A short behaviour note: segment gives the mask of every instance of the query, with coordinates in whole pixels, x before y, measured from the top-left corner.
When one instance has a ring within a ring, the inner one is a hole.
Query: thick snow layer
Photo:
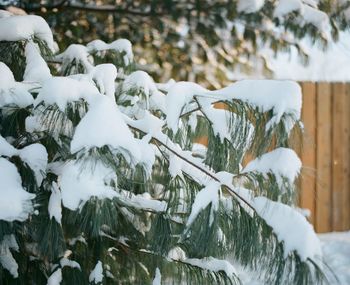
[[[125,92],[129,90],[130,89],[142,89],[146,96],[148,97],[154,93],[158,92],[158,90],[152,78],[146,72],[142,71],[135,71],[126,77],[123,83],[123,92]]]
[[[125,65],[129,65],[133,60],[133,58],[132,45],[130,41],[126,39],[119,39],[117,40],[112,42],[108,44],[101,40],[95,40],[87,44],[87,50],[90,52],[97,52],[107,50],[114,50],[121,53],[125,51],[125,55],[123,59]]]
[[[48,67],[45,61],[41,56],[40,51],[37,45],[38,44],[33,43],[32,41],[28,42],[25,49],[26,63],[26,67],[24,75],[24,80],[27,81],[42,82],[47,79],[51,77],[50,69]]]
[[[184,107],[187,104],[192,100],[194,95],[199,95],[204,93],[209,90],[207,90],[199,85],[194,83],[188,82],[177,82],[171,86],[167,94],[166,99],[166,112],[167,118],[166,116],[167,123],[170,129],[171,129],[175,132],[177,131],[178,127],[179,118]]]
[[[189,226],[191,225],[202,210],[204,210],[211,202],[211,210],[213,211],[217,209],[219,205],[219,195],[220,197],[219,191],[221,186],[220,183],[216,182],[217,181],[212,181],[205,187],[196,195],[195,200],[192,206],[191,213],[187,221],[186,225]],[[211,214],[211,219],[210,224],[212,221],[212,216]]]
[[[43,145],[36,143],[37,144],[32,144],[20,150],[19,151],[19,155],[22,160],[22,161],[26,162],[29,166],[34,172],[37,183],[40,185],[45,175],[48,161],[48,155],[46,149]]]
[[[312,7],[308,5],[303,5],[302,15],[301,13],[302,18],[305,23],[308,23],[313,25],[321,31],[326,32],[330,31],[330,24],[329,19],[327,14],[320,10]]]
[[[103,275],[102,261],[98,261],[95,267],[91,272],[89,276],[89,281],[90,283],[95,282],[93,283],[97,284],[101,282],[102,282],[104,276]]]
[[[161,274],[159,268],[156,268],[155,275],[154,279],[153,280],[152,285],[161,285]]]
[[[284,250],[284,255],[286,258],[291,251],[296,251],[302,261],[306,261],[309,258],[315,261],[322,257],[321,244],[311,224],[307,221],[305,217],[296,210],[287,205],[278,202],[274,202],[264,197],[254,198],[254,207],[259,216],[263,218],[269,226],[271,226],[277,237],[280,242],[283,242]]]
[[[1,244],[0,247],[0,264],[1,264],[3,268],[7,269],[14,278],[17,278],[18,276],[18,265],[11,252],[8,246]]]
[[[57,104],[58,108],[62,111],[64,111],[68,103],[84,99],[89,103],[94,97],[100,93],[95,86],[91,83],[87,81],[79,81],[71,78],[65,77],[54,77],[45,81],[34,103],[36,106],[42,102],[46,105],[50,105]]]
[[[216,272],[223,271],[225,272],[227,276],[232,277],[237,275],[236,269],[234,267],[231,263],[226,260],[222,260],[211,257],[207,257],[207,258],[200,259],[194,258],[188,258],[184,260],[183,261],[183,262],[211,271]]]
[[[65,207],[70,209],[75,210],[82,206],[92,197],[97,197],[100,199],[111,199],[117,196],[117,192],[112,187],[108,186],[111,180],[116,181],[117,177],[113,170],[104,166],[101,162],[92,163],[87,165],[74,161],[72,161],[65,165],[62,171],[62,174],[59,179],[59,185],[61,190],[62,202]]]
[[[124,93],[130,90],[138,90],[142,91],[145,95],[146,104],[146,108],[152,110],[156,110],[158,109],[165,112],[165,102],[166,98],[163,93],[158,90],[155,83],[151,77],[147,73],[143,71],[135,71],[126,77],[124,81],[122,86],[122,90]]]
[[[26,192],[22,187],[21,182],[21,178],[19,174],[15,165],[3,158],[0,158],[0,197],[1,195],[0,204],[0,220],[10,221],[23,221],[27,219],[29,214],[33,211],[33,206],[31,201],[36,195]]]
[[[0,135],[0,156],[4,156],[11,157],[18,154],[18,150],[15,148],[10,144]]]
[[[32,96],[24,87],[21,83],[15,81],[12,71],[7,67],[4,63],[0,62],[0,107],[4,107],[4,106],[13,104],[18,106],[24,108],[32,104],[34,100]]]
[[[105,95],[115,100],[115,80],[117,76],[117,70],[114,64],[101,64],[96,66],[90,71],[90,75],[92,79],[96,84],[99,89],[101,94]]]
[[[4,156],[11,157],[16,155],[20,157],[22,161],[28,164],[28,165],[34,172],[38,185],[40,185],[44,177],[46,170],[48,159],[48,155],[46,149],[43,145],[37,143],[27,146],[22,149],[17,149],[10,145],[0,134],[0,156]]]
[[[189,82],[179,82],[172,85],[169,89],[166,100],[166,120],[169,128],[176,132],[179,124],[179,118],[184,108],[196,97],[203,108],[208,108],[209,104],[221,100],[230,100],[237,99],[256,107],[262,112],[266,112],[272,110],[274,115],[268,123],[266,127],[268,129],[278,123],[279,123],[283,115],[286,114],[293,116],[296,120],[300,118],[302,98],[301,89],[299,85],[292,81],[264,80],[243,80],[232,84],[224,88],[218,90],[212,91],[205,89],[197,84]],[[290,129],[290,124],[287,125],[288,129]]]
[[[74,136],[71,143],[71,152],[74,153],[82,149],[86,149],[94,147],[101,147],[107,145],[117,150],[123,151],[124,150],[128,151],[136,161],[140,161],[142,156],[140,148],[133,135],[123,119],[123,117],[116,104],[109,97],[101,96],[90,106],[90,109],[77,126]]]
[[[78,44],[71,44],[64,52],[56,56],[55,58],[62,61],[63,65],[66,65],[70,63],[74,60],[78,63],[82,64],[87,71],[90,71],[93,67],[89,59],[89,54],[87,49],[85,46]]]
[[[26,15],[24,16],[15,16],[0,18],[0,41],[12,41],[27,40],[36,37],[44,41],[48,46],[52,50],[54,50],[54,45],[52,33],[50,28],[47,23],[42,17],[33,15]]]
[[[237,7],[237,11],[240,12],[248,13],[252,13],[256,12],[262,8],[265,2],[265,0],[238,0]]]
[[[296,119],[300,118],[302,99],[301,87],[297,83],[292,81],[266,80],[243,80],[232,84],[222,89],[210,92],[210,94],[215,95],[223,99],[229,100],[230,99],[238,99],[248,103],[259,108],[260,111],[265,112],[273,109],[274,117],[270,120],[270,125],[279,122],[284,113],[294,115]]]
[[[47,281],[47,285],[59,285],[62,281],[62,270],[59,268],[53,272],[50,276]]]
[[[53,182],[51,190],[51,193],[48,206],[48,212],[51,220],[53,218],[55,219],[57,223],[61,224],[62,214],[61,200],[62,200],[60,191],[57,184],[54,182]]]
[[[299,158],[295,152],[291,149],[285,148],[278,148],[270,152],[264,154],[258,158],[254,160],[249,162],[245,168],[243,169],[242,173],[254,172],[258,172],[263,174],[272,173],[274,174],[277,180],[277,183],[281,186],[283,182],[282,177],[287,179],[292,184],[297,177],[300,171],[302,164]]]
[[[301,11],[303,7],[302,2],[299,0],[279,0],[277,3],[277,4],[274,11],[274,17],[281,18],[286,15],[294,11]]]

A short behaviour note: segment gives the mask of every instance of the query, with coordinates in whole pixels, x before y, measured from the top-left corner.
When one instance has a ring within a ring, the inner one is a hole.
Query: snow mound
[[[98,197],[98,199],[112,199],[117,196],[117,192],[112,187],[108,186],[111,180],[116,181],[117,177],[113,170],[104,166],[101,162],[87,165],[74,161],[71,161],[63,167],[62,174],[60,177],[59,184],[61,191],[62,202],[65,207],[72,210],[76,210],[80,207],[83,207],[86,202],[92,197]]]
[[[39,93],[34,103],[35,106],[39,105],[42,101],[46,105],[52,105],[56,104],[61,111],[64,111],[68,103],[84,99],[89,103],[99,92],[95,86],[91,83],[87,81],[79,81],[71,78],[65,77],[52,77],[44,82],[42,88]]]
[[[281,147],[274,150],[268,153],[266,153],[254,160],[249,162],[245,168],[243,169],[242,173],[253,172],[258,172],[263,174],[272,173],[274,174],[280,187],[281,187],[284,178],[288,179],[289,183],[292,184],[297,177],[300,171],[302,164],[299,158],[295,152],[291,149]]]
[[[53,36],[50,28],[47,23],[42,17],[33,15],[27,15],[23,16],[12,16],[8,17],[0,18],[0,41],[12,41],[27,40],[32,39],[36,37],[44,41],[51,50],[54,51],[54,45]]]
[[[123,117],[116,104],[109,97],[101,96],[91,106],[87,113],[80,122],[77,127],[71,143],[71,152],[74,153],[82,149],[88,149],[94,147],[102,147],[106,145],[120,151],[127,150],[137,162],[141,160],[141,151],[138,144],[134,138],[130,130],[124,121]]]
[[[26,67],[24,75],[24,80],[27,81],[32,81],[41,82],[51,77],[50,69],[48,67],[44,59],[41,57],[40,52],[38,47],[35,43],[31,42],[28,42],[25,49],[26,63]]]
[[[23,189],[20,175],[19,174],[15,165],[3,158],[0,158],[0,182],[1,180],[0,189],[0,194],[2,198],[0,200],[0,220],[3,220],[11,222],[16,220],[19,221],[23,221],[27,219],[29,215],[33,210],[32,200],[36,195],[27,192]]]
[[[97,52],[107,50],[114,50],[121,53],[125,52],[125,55],[123,59],[125,65],[129,65],[133,60],[133,58],[132,45],[130,41],[126,39],[119,39],[117,40],[112,42],[108,44],[101,40],[95,40],[87,44],[87,50],[90,52]]]
[[[1,76],[0,85],[0,108],[5,106],[14,104],[19,107],[24,108],[32,104],[34,100],[32,96],[24,87],[21,83],[15,81],[12,71],[7,67],[4,63],[0,62],[0,78]]]
[[[278,238],[279,242],[283,242],[285,259],[292,251],[296,251],[302,261],[306,261],[308,258],[316,261],[322,257],[321,244],[312,226],[301,213],[287,205],[278,202],[274,202],[264,197],[254,198],[254,207],[259,216],[263,218],[269,226],[271,226]]]

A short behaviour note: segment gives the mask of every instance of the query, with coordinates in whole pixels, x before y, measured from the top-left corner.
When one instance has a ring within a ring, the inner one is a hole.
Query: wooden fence
[[[300,183],[301,188],[300,199],[300,207],[310,209],[311,213],[310,220],[314,225],[317,232],[322,232],[348,230],[350,229],[350,84],[338,83],[316,83],[306,82],[301,84],[303,92],[303,101],[302,118],[305,128],[303,139],[303,147],[298,150],[303,163],[302,173]]]

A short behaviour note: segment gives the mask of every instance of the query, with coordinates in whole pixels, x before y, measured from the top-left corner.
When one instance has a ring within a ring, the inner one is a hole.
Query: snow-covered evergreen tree
[[[37,16],[15,16],[1,12],[0,17],[0,274],[0,284],[234,284],[240,281],[235,265],[259,272],[266,284],[311,284],[325,281],[320,245],[312,227],[296,208],[296,181],[302,163],[290,147],[289,136],[300,128],[301,91],[297,84],[289,81],[251,80],[237,82],[223,89],[211,91],[191,82],[170,82],[158,84],[144,71],[136,71],[130,42],[123,38],[110,43],[97,40],[86,45],[72,45],[62,53],[57,53],[50,29],[44,20]],[[204,136],[208,138],[207,147],[194,143]],[[255,158],[243,167],[243,159],[248,155]]]

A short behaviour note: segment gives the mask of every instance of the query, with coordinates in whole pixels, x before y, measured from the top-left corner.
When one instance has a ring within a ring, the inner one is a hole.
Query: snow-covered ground
[[[350,231],[347,232],[335,232],[323,234],[318,235],[321,241],[322,245],[323,254],[325,258],[326,263],[329,265],[333,272],[337,276],[338,282],[335,278],[331,273],[329,277],[330,284],[349,285],[350,283]],[[239,276],[241,277],[244,285],[265,285],[260,281],[255,278],[254,274],[242,271]]]
[[[350,285],[350,231],[346,232],[337,232],[324,234],[320,234],[319,236],[321,240],[323,249],[323,253],[325,257],[327,263],[332,269],[336,275],[339,280],[339,284],[344,285]],[[336,284],[335,280],[331,278],[331,284]]]

